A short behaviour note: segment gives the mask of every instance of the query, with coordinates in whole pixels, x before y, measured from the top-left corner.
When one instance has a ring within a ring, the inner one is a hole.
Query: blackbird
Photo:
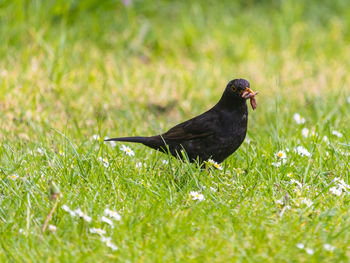
[[[249,99],[253,110],[257,107],[255,96],[259,93],[251,91],[249,82],[244,79],[234,79],[228,83],[221,98],[217,104],[209,110],[198,116],[177,125],[161,135],[146,137],[124,137],[108,139],[104,141],[119,141],[141,143],[147,146],[165,153],[169,152],[174,156],[183,159],[182,150],[184,150],[188,158],[191,162],[198,161],[201,163],[210,159],[214,160],[215,162],[220,163],[233,153],[241,145],[245,138],[247,130],[248,110],[246,100]]]

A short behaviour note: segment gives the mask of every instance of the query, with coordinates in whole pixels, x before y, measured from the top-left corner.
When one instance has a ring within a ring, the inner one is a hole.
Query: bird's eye
[[[232,91],[234,91],[234,93],[237,89],[233,84],[231,87]]]

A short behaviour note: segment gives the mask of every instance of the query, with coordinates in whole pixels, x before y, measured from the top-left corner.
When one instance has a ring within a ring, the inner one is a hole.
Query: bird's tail
[[[122,141],[127,142],[142,143],[146,143],[148,141],[148,137],[121,137],[117,138],[112,138],[104,140],[105,141]]]

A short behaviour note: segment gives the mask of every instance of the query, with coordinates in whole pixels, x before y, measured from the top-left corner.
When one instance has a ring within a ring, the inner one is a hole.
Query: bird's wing
[[[215,133],[215,127],[217,127],[217,122],[218,120],[212,112],[207,112],[194,118],[179,124],[175,126],[165,133],[161,135],[165,140],[189,140],[206,137],[211,135]]]

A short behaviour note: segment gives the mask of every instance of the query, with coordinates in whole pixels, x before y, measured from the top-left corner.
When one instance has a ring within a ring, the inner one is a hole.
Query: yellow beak
[[[247,87],[246,86],[245,91],[246,91],[253,94],[255,93],[250,89]]]

